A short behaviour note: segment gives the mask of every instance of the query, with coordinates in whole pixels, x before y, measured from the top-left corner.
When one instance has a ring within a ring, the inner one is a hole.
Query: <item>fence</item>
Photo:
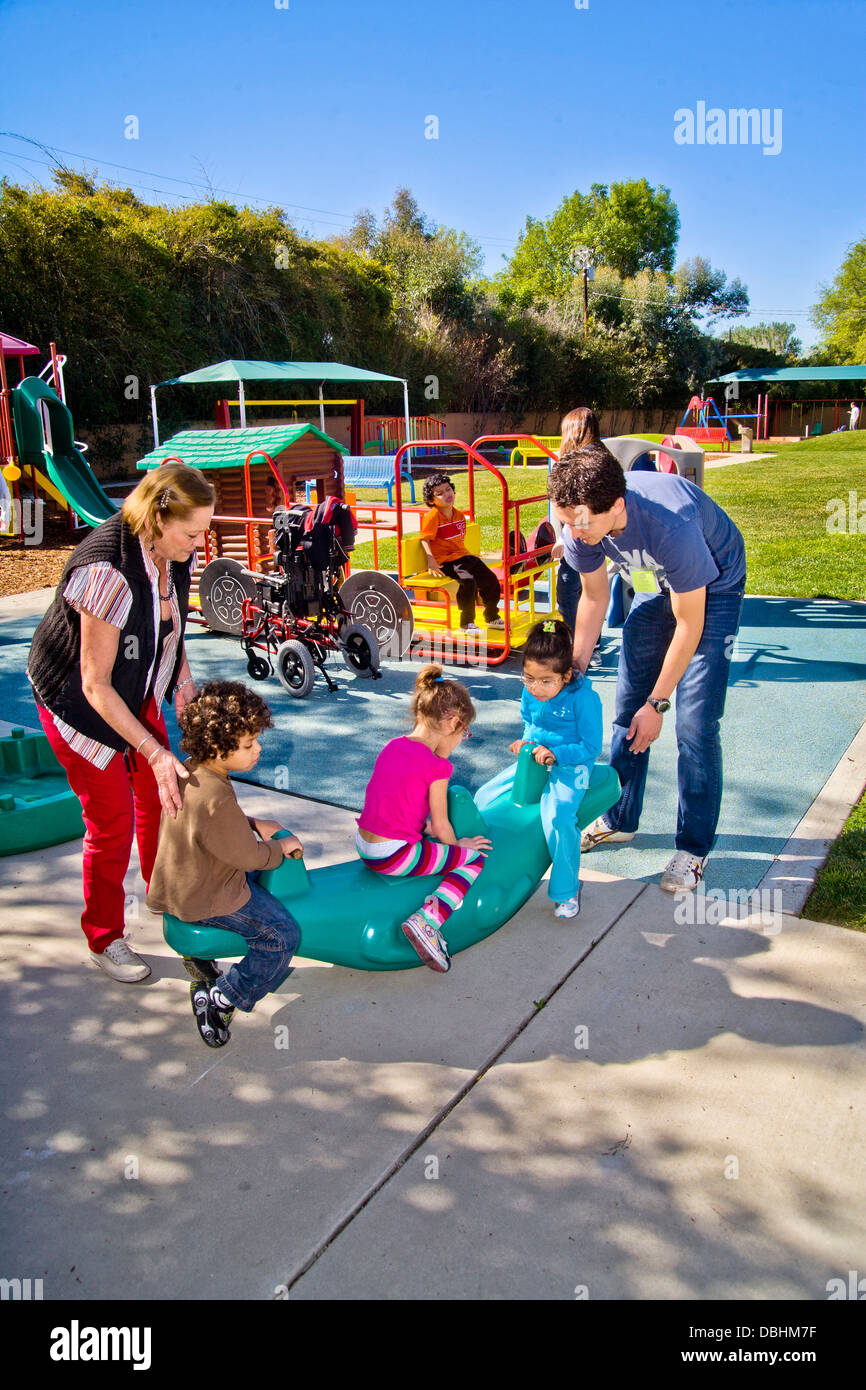
[[[364,423],[363,452],[378,455],[396,454],[398,449],[405,441],[405,417],[369,416]],[[428,416],[410,417],[410,438],[436,440],[446,438],[444,421]],[[434,454],[438,451],[412,448],[412,457]]]

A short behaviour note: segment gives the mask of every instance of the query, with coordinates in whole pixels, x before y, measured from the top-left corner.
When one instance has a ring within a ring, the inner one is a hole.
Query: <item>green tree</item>
[[[572,255],[576,247],[586,246],[592,251],[596,264],[610,267],[624,278],[632,278],[642,270],[672,273],[679,228],[679,214],[667,187],[652,188],[645,178],[609,185],[593,184],[588,195],[577,191],[565,198],[547,221],[527,217],[525,229],[500,280],[507,294],[526,305],[564,294],[575,274]]]
[[[730,340],[737,343],[762,348],[786,361],[792,362],[802,356],[802,342],[796,335],[796,327],[793,323],[773,322],[750,326],[739,326],[731,330]]]
[[[423,311],[466,322],[472,317],[473,283],[477,278],[483,259],[480,247],[467,235],[434,223],[421,212],[416,200],[407,188],[399,188],[381,223],[366,209],[358,214],[348,235],[338,241],[375,261],[388,270],[398,321],[409,327],[419,323]]]
[[[26,190],[6,182],[0,185],[0,323],[43,346],[53,339],[68,356],[67,385],[76,423],[91,430],[146,418],[148,384],[200,365],[230,357],[356,360],[374,369],[387,367],[394,322],[388,272],[352,250],[300,238],[279,209],[254,210],[216,201],[173,208],[142,203],[131,191],[98,184],[96,179],[60,171],[56,190]],[[166,427],[192,411],[194,419],[211,408],[205,393],[174,393],[165,399]],[[137,381],[137,395],[125,389],[130,377]]]
[[[709,262],[699,256],[683,262],[678,268],[674,277],[678,304],[690,315],[715,321],[744,314],[748,311],[749,303],[747,290],[738,277],[729,283],[725,272],[713,268]]]
[[[831,361],[851,365],[866,362],[866,238],[851,245],[831,286],[822,288],[822,296],[813,311],[813,320],[822,332],[821,348]]]

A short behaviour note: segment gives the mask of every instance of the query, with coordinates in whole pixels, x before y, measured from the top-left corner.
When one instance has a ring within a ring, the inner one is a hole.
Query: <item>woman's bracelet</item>
[[[190,676],[184,680],[177,685],[175,694],[182,689],[189,684],[194,684],[194,679]]]
[[[136,754],[139,753],[144,743],[151,739],[155,739],[155,735],[148,733],[140,742],[136,749]]]
[[[158,745],[155,751],[148,759],[148,766],[151,766],[155,758],[163,751],[167,751],[162,745]]]

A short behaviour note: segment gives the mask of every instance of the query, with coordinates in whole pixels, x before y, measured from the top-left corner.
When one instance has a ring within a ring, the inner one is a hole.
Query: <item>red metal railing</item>
[[[547,499],[546,493],[533,497],[510,500],[507,482],[501,471],[478,452],[476,445],[482,442],[530,437],[523,434],[503,436],[482,436],[471,445],[461,440],[443,440],[428,442],[429,448],[454,449],[464,452],[467,456],[469,499],[469,519],[475,521],[474,470],[476,463],[493,475],[499,482],[502,492],[502,559],[501,563],[504,605],[504,632],[501,640],[488,634],[487,641],[494,647],[502,646],[501,654],[489,660],[490,665],[500,665],[511,653],[511,607],[515,586],[512,570],[519,567],[521,581],[528,581],[544,571],[547,565],[540,565],[531,570],[523,568],[527,562],[542,554],[541,550],[511,555],[508,548],[509,518],[513,510],[516,536],[519,532],[519,512],[521,507]],[[398,552],[398,579],[403,584],[402,555],[400,545],[403,533],[402,519],[404,510],[400,485],[400,471],[402,456],[414,445],[411,441],[399,448],[395,456],[395,479]],[[539,444],[544,452],[556,459],[556,454]]]

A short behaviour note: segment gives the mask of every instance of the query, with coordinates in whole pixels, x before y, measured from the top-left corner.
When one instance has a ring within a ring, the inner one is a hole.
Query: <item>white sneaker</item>
[[[573,918],[580,914],[580,905],[579,896],[575,896],[563,902],[557,903],[554,912],[555,917],[560,918]]]
[[[440,931],[431,925],[420,911],[410,916],[401,926],[401,930],[424,963],[431,969],[440,973],[445,973],[451,968],[451,960],[446,941]]]
[[[609,843],[613,844],[631,842],[635,837],[635,832],[623,832],[614,830],[607,824],[603,816],[598,818],[583,830],[581,838],[581,852],[586,852],[603,843]]]
[[[92,961],[112,978],[122,982],[135,982],[145,979],[152,973],[149,965],[129,948],[124,938],[119,938],[111,943],[102,953],[91,952]]]
[[[504,630],[505,626],[505,622],[504,617],[498,613],[495,619],[489,621],[486,625],[488,629]]]
[[[669,862],[660,881],[660,887],[665,891],[673,893],[694,890],[702,878],[707,862],[707,857],[701,858],[679,850]]]

